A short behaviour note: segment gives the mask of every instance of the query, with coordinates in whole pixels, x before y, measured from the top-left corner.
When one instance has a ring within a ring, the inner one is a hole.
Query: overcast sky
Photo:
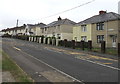
[[[9,28],[14,27],[16,26],[16,22],[18,18],[19,20],[19,26],[23,25],[24,24],[36,24],[42,22],[46,24],[47,24],[53,21],[56,21],[59,16],[64,19],[65,18],[67,18],[73,21],[78,22],[79,22],[90,17],[94,15],[98,15],[100,10],[104,10],[108,12],[113,12],[118,13],[118,3],[120,0],[95,0],[92,2],[88,4],[75,9],[58,15],[48,18],[43,18],[60,12],[61,12],[72,8],[88,2],[93,0],[0,0],[0,30],[5,28]]]

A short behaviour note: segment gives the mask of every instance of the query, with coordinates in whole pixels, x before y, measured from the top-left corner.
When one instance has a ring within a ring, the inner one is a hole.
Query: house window
[[[97,43],[101,43],[101,41],[104,41],[104,35],[97,35]]]
[[[77,37],[74,37],[75,41],[77,41]]]
[[[42,27],[42,33],[44,33],[44,29]]]
[[[55,37],[55,32],[54,33],[53,31],[52,36]]]
[[[87,41],[87,36],[81,36],[81,40],[83,41]]]
[[[102,23],[97,23],[96,25],[96,29],[99,30],[104,30],[104,22],[100,22]]]
[[[113,42],[116,42],[116,36],[113,36]]]
[[[82,28],[82,32],[86,32],[87,30],[87,29],[86,25],[82,25],[81,28]]]
[[[47,31],[47,28],[45,28],[45,31]]]

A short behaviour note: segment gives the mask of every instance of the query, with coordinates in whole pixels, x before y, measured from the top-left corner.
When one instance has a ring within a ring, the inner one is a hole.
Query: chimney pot
[[[99,15],[104,14],[107,12],[102,10],[100,12],[99,10]]]

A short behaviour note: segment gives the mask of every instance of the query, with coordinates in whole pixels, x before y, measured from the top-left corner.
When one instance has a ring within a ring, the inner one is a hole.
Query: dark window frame
[[[96,30],[104,30],[104,22],[99,22],[101,23],[97,23],[96,26]]]
[[[104,35],[97,35],[97,43],[101,43],[101,41],[104,41]]]
[[[87,32],[87,25],[81,25],[81,28],[82,32]]]

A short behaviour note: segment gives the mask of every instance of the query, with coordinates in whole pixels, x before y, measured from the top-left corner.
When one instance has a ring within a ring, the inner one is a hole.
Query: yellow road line
[[[104,63],[106,62],[95,61],[96,63],[105,64],[114,64],[112,63],[106,63],[108,62]]]
[[[114,64],[112,63],[102,63],[105,64]]]
[[[53,50],[66,53],[67,54],[82,55],[84,55],[82,54],[87,55],[84,57],[87,57],[87,59],[98,59],[107,60],[114,61],[118,62],[118,60],[113,59],[105,57],[103,57],[92,55],[82,53],[78,52],[75,52],[67,50],[60,49],[56,48],[46,47],[47,48],[53,49]],[[81,57],[81,56],[80,55],[80,57]],[[83,56],[82,56],[82,57],[83,57]]]
[[[19,51],[20,51],[22,50],[16,47],[12,47],[15,49]]]
[[[109,58],[96,56],[91,55],[88,57],[92,58],[97,59],[109,60],[112,61],[116,61],[117,62],[119,60],[111,59]]]

